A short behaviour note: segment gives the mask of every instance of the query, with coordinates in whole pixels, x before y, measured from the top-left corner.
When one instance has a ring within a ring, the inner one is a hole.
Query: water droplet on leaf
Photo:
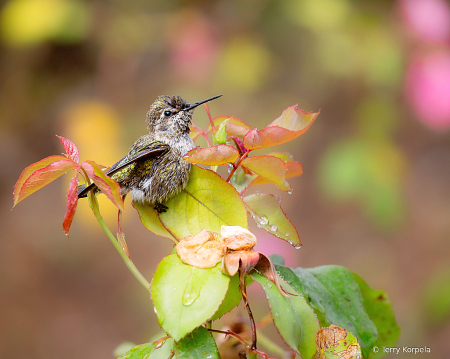
[[[269,222],[267,217],[263,215],[261,215],[258,220],[261,225],[267,225],[268,223]]]
[[[277,231],[277,229],[278,229],[276,225],[273,224],[269,226],[269,230],[273,232]]]

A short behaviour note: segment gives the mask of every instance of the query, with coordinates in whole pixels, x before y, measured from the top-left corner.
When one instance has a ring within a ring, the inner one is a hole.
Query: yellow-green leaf
[[[254,156],[245,158],[241,163],[242,166],[257,174],[265,180],[265,181],[274,183],[279,186],[282,190],[287,191],[292,190],[289,184],[285,179],[287,169],[287,165],[282,159],[272,156],[262,155],[264,156]]]
[[[230,225],[248,228],[247,218],[245,206],[237,191],[217,174],[215,172],[195,166],[193,166],[191,172],[189,182],[182,192],[165,203],[168,208],[167,212],[161,213],[160,218],[166,228],[176,235],[177,239],[181,239],[188,235],[194,235],[205,229],[219,233],[222,225]]]
[[[247,196],[243,198],[248,211],[258,226],[262,228],[271,234],[279,238],[287,241],[296,248],[301,248],[301,242],[297,231],[281,208],[279,200],[275,195],[258,193]]]

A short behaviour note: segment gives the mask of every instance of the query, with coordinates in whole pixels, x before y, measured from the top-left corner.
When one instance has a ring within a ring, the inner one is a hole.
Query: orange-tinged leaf
[[[291,189],[289,185],[285,179],[285,175],[287,170],[287,166],[285,162],[281,159],[273,156],[261,155],[263,156],[256,156],[248,157],[241,161],[241,165],[262,177],[265,181],[274,183],[279,186],[282,190],[287,191]]]
[[[239,157],[239,153],[233,146],[220,144],[214,146],[203,148],[197,147],[188,152],[184,157],[185,160],[191,163],[201,164],[206,165],[221,165],[230,163],[234,163]]]
[[[317,117],[320,111],[316,113],[312,112],[305,112],[297,108],[297,104],[284,110],[281,116],[275,120],[265,128],[261,130],[252,129],[246,134],[243,141],[246,148],[253,150],[273,146],[287,142],[303,134],[311,125]]]
[[[202,133],[203,132],[199,127],[191,125],[190,127],[190,131],[189,135],[194,142],[195,142]]]
[[[63,222],[63,228],[64,232],[67,236],[76,210],[78,199],[78,185],[77,176],[75,176],[71,181],[69,186],[67,198],[67,209]]]
[[[68,171],[78,167],[78,164],[66,157],[57,155],[58,156],[50,156],[35,163],[25,168],[17,182],[14,189],[14,203],[13,208],[22,200],[31,194],[43,187]]]
[[[124,204],[120,192],[120,186],[116,182],[106,175],[94,161],[84,161],[81,165],[88,175],[99,189],[122,211],[124,212]]]
[[[226,116],[216,116],[213,120],[216,132],[223,121],[228,120],[226,127],[226,131],[227,135],[231,136],[244,137],[247,132],[252,128],[244,122],[234,117]],[[208,132],[211,132],[212,130],[211,124],[209,122],[207,129]]]
[[[286,162],[293,161],[294,159],[294,158],[290,153],[286,152],[269,152],[271,153],[267,153],[267,155],[273,156],[281,159]]]
[[[75,144],[71,141],[63,137],[59,136],[57,136],[61,141],[65,149],[68,158],[79,164],[79,153],[78,149]]]
[[[278,198],[270,194],[264,194],[254,194],[244,197],[243,199],[246,205],[247,210],[258,225],[269,233],[279,238],[287,241],[292,245],[297,248],[301,247],[301,242],[296,229],[289,220],[281,208],[280,203]]]
[[[285,176],[286,179],[292,177],[301,176],[303,172],[303,168],[301,164],[295,161],[288,161],[287,163],[286,161],[287,170]],[[267,183],[270,181],[268,181],[264,178],[260,176],[257,176],[248,186],[248,187],[259,184]]]

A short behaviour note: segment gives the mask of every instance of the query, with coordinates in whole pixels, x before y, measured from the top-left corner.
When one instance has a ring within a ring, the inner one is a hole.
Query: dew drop
[[[269,230],[273,232],[277,231],[277,229],[278,229],[276,225],[273,224],[269,226]]]
[[[268,283],[267,286],[268,288],[272,288],[272,284],[270,283]]]
[[[289,237],[291,235],[290,232],[286,232],[285,235],[287,237]]]
[[[209,359],[212,358],[212,355],[208,355],[209,356],[205,357]]]
[[[165,343],[165,341],[158,343],[155,347],[156,349],[160,349]]]
[[[275,312],[275,316],[278,316],[279,315],[278,312]]]
[[[263,215],[262,215],[260,216],[259,216],[258,220],[261,225],[267,225],[268,223],[269,222],[267,217]]]
[[[258,197],[260,194],[259,190],[258,189],[256,192],[255,190],[255,193]]]
[[[293,189],[292,189],[288,191],[288,194],[292,194],[293,193]]]
[[[294,247],[295,249],[299,249],[303,246],[300,244],[295,244]]]

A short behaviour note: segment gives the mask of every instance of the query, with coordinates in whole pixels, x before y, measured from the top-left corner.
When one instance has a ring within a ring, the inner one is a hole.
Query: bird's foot
[[[168,207],[160,203],[156,203],[154,207],[155,211],[156,209],[158,213],[162,213],[167,211]]]

